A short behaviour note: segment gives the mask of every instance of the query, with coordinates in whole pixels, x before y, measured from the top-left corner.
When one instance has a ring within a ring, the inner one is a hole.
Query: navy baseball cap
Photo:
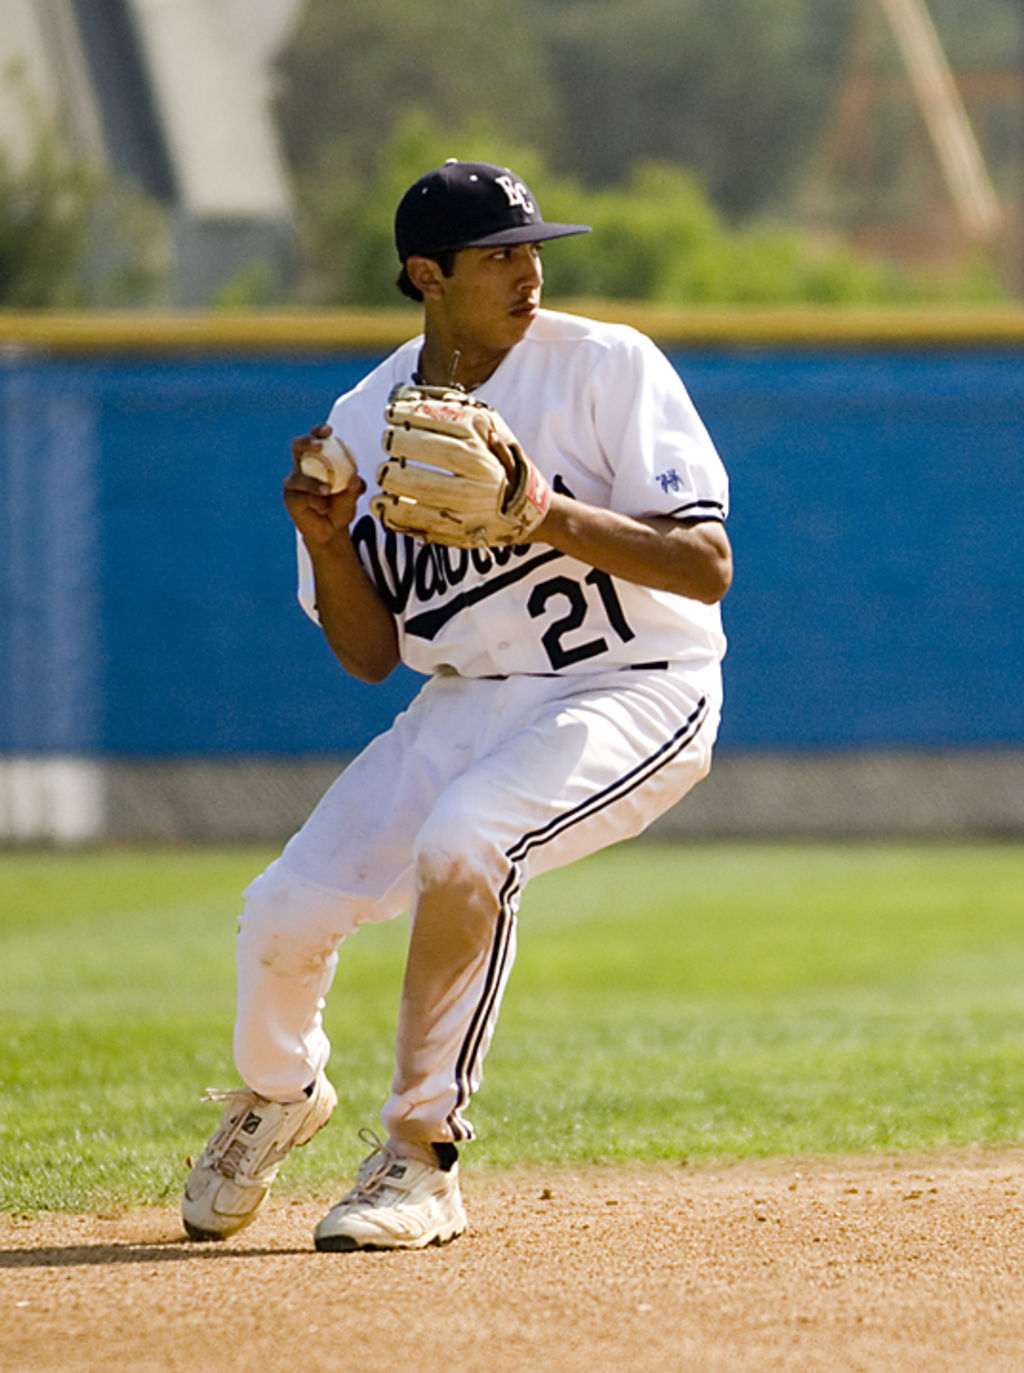
[[[398,205],[395,221],[395,239],[399,258],[404,262],[410,255],[431,257],[445,250],[539,242],[589,232],[589,226],[544,222],[531,190],[509,169],[486,163],[462,162],[452,158],[442,166],[427,173],[411,186]]]

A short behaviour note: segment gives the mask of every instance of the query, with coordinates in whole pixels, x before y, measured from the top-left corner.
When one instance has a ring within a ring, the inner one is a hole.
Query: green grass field
[[[523,904],[518,961],[473,1117],[481,1138],[466,1151],[473,1166],[693,1160],[924,1149],[1018,1141],[1024,1136],[1024,845],[659,845],[636,843],[533,882]],[[273,854],[255,849],[0,854],[0,1211],[95,1210],[130,1202],[176,1202],[186,1165],[218,1118],[218,1108],[198,1102],[205,1085],[235,1085],[230,1049],[234,986],[233,936],[240,891]],[[290,1160],[278,1186],[338,1188],[364,1150],[355,1131],[375,1122],[391,1076],[390,1047],[407,928],[405,920],[364,930],[346,946],[328,1011],[340,1108],[329,1130]]]

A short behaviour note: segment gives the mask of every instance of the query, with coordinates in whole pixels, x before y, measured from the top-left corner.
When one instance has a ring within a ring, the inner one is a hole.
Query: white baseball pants
[[[639,833],[708,773],[721,704],[719,671],[675,665],[668,669],[621,670],[590,676],[466,679],[451,674],[432,677],[406,712],[348,766],[277,860],[249,886],[239,928],[235,1061],[245,1083],[270,1099],[294,1100],[325,1066],[331,1050],[321,1017],[342,941],[363,922],[383,922],[409,909],[412,925],[397,1037],[395,1078],[381,1121],[398,1149],[473,1138],[464,1110],[476,1089],[514,955],[516,911],[528,877],[560,866]]]

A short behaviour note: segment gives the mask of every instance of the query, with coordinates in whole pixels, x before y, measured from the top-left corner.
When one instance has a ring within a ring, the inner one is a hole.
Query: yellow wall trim
[[[420,331],[420,313],[412,306],[397,309],[193,314],[16,313],[0,311],[0,349],[17,352],[24,349],[64,354],[115,352],[136,353],[227,350],[249,353],[291,351],[377,351],[390,349]],[[1018,305],[978,308],[919,307],[915,309],[827,307],[733,308],[712,307],[684,309],[608,301],[570,301],[555,306],[597,318],[634,325],[666,347],[711,346],[791,346],[798,347],[863,346],[1024,346],[1024,308]]]

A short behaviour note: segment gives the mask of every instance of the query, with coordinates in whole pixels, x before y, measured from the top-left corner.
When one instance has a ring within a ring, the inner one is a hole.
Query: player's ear
[[[412,284],[420,291],[425,298],[436,298],[441,292],[443,288],[444,275],[439,264],[431,258],[411,255],[406,261],[405,266],[407,275]]]

